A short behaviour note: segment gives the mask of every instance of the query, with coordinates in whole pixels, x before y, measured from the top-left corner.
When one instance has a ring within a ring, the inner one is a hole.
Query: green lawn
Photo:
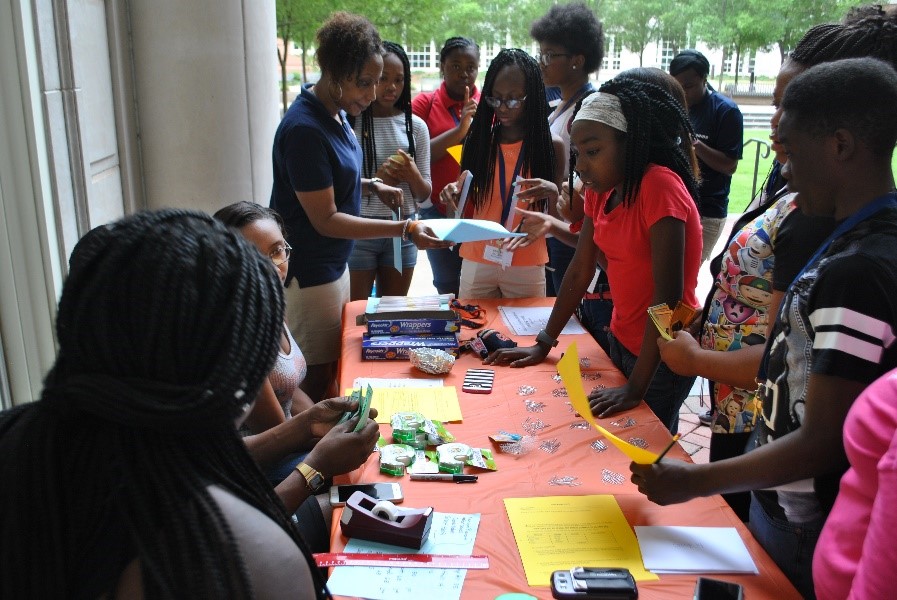
[[[749,203],[751,199],[755,155],[757,146],[753,143],[745,148],[743,158],[740,162],[737,170],[732,179],[729,209],[729,214],[741,213]],[[761,186],[765,179],[773,159],[772,153],[767,159],[760,158],[757,170],[757,185]],[[750,129],[744,131],[744,140],[756,139],[768,142],[769,128],[764,129]],[[897,174],[897,151],[892,162],[893,171]],[[761,157],[763,153],[761,149]]]

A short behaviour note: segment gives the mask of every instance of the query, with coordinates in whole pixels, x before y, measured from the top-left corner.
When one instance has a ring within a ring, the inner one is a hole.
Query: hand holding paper
[[[587,397],[582,385],[578,353],[575,342],[568,347],[564,355],[558,363],[557,368],[568,394],[571,404],[578,413],[591,424],[615,446],[635,462],[646,465],[653,464],[658,458],[657,454],[631,444],[619,438],[598,424],[592,414]]]
[[[660,304],[647,308],[649,316],[663,338],[667,340],[672,340],[674,332],[687,328],[698,314],[700,310],[683,304],[680,300],[674,310],[670,310],[667,304]]]

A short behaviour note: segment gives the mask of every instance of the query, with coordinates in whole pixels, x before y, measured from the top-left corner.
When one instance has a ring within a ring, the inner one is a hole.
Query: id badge
[[[490,262],[500,264],[504,270],[512,265],[513,252],[497,246],[490,245],[486,245],[484,253],[484,259]]]

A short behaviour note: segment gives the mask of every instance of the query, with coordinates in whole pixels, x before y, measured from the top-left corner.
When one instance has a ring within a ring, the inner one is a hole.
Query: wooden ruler
[[[319,553],[314,555],[317,567],[354,566],[379,566],[409,568],[471,569],[488,569],[489,565],[488,557],[483,555],[446,555],[424,554],[388,553]]]

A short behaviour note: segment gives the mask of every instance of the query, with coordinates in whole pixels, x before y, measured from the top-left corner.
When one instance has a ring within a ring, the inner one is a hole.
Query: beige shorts
[[[340,278],[330,283],[301,289],[295,280],[285,289],[286,309],[286,320],[292,334],[305,357],[308,365],[318,365],[339,361],[341,354],[342,315],[343,308],[350,298],[349,274],[347,269]]]
[[[531,266],[514,266],[504,269],[499,265],[491,263],[487,264],[464,259],[461,268],[459,297],[463,299],[494,298],[516,298],[545,297],[546,291],[545,269],[543,265]]]

